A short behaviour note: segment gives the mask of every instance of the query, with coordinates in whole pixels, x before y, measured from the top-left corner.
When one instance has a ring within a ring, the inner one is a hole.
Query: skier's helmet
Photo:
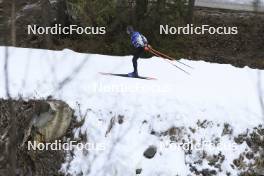
[[[132,34],[130,33],[134,32],[134,30],[132,26],[127,26],[127,32],[126,30],[127,34]]]

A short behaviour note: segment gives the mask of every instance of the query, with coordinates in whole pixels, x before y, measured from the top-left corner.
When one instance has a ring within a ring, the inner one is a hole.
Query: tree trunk
[[[253,3],[253,5],[254,11],[258,12],[260,7],[260,0],[254,0]]]
[[[187,21],[188,23],[192,23],[193,21],[193,14],[195,2],[195,0],[189,0],[188,4],[188,8]]]
[[[163,13],[165,10],[166,4],[166,0],[157,0],[156,12],[157,14],[155,19],[157,25],[158,23],[158,26],[161,22],[161,18],[162,20]]]
[[[139,24],[140,20],[144,17],[144,15],[147,11],[148,4],[148,0],[136,0],[135,14],[136,24]]]
[[[16,19],[16,11],[15,4],[16,6],[15,0],[12,0],[11,15],[11,36],[12,46],[15,46],[16,44],[16,21],[15,23]]]

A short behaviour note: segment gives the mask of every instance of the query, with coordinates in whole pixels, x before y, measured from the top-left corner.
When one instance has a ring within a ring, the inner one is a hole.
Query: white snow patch
[[[183,59],[179,60],[190,65],[196,69],[188,69],[191,73],[191,77],[176,69],[160,58],[139,59],[139,73],[144,76],[149,76],[157,78],[157,80],[146,80],[127,78],[115,76],[104,76],[98,72],[127,73],[132,70],[131,56],[120,57],[77,53],[70,50],[57,51],[17,48],[9,47],[9,70],[11,95],[15,97],[22,96],[26,98],[41,98],[50,95],[65,101],[76,110],[77,115],[79,104],[83,115],[87,110],[87,115],[83,126],[75,131],[75,137],[82,133],[87,135],[89,142],[105,145],[106,149],[102,151],[96,151],[86,152],[75,150],[73,160],[63,165],[61,169],[68,173],[76,175],[81,172],[85,175],[104,176],[110,175],[125,176],[135,175],[136,168],[142,168],[142,175],[186,175],[190,174],[189,166],[185,163],[187,159],[183,150],[176,150],[172,148],[159,148],[164,142],[159,137],[150,134],[152,130],[159,132],[164,131],[173,126],[180,127],[195,127],[198,120],[213,121],[213,126],[199,130],[189,137],[198,141],[211,140],[220,136],[220,143],[227,144],[232,143],[232,138],[221,137],[223,123],[229,123],[233,128],[233,135],[240,133],[263,122],[263,118],[260,105],[257,82],[258,74],[263,75],[263,71],[246,67],[238,68],[224,64],[214,64],[201,61],[190,61]],[[222,151],[226,158],[222,174],[229,170],[233,175],[237,175],[236,171],[231,168],[230,164],[246,146],[242,144],[235,150]],[[0,96],[5,98],[4,59],[5,48],[0,46],[0,70],[1,74],[0,81]],[[153,159],[144,158],[143,153],[149,145],[156,145],[159,149]],[[123,124],[115,123],[110,132],[106,135],[112,117],[115,121],[119,115],[124,116]],[[217,154],[220,150],[216,149],[208,152]],[[205,162],[200,168],[209,167]],[[113,92],[109,92],[109,88],[114,87]],[[129,91],[123,89],[119,87],[127,87]]]

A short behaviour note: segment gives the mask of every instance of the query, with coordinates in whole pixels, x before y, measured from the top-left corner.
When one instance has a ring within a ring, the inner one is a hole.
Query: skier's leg
[[[139,58],[140,57],[141,57],[144,52],[144,48],[140,47],[141,48],[137,48],[132,60],[133,63],[134,73],[137,77],[138,75],[138,71],[137,67],[138,67],[137,61]]]
[[[136,76],[138,74],[137,65],[138,67],[137,61],[139,57],[136,55],[134,55],[132,60],[134,71],[133,72]]]
[[[142,48],[136,48],[136,50],[133,57],[132,61],[134,70],[133,72],[134,76],[138,76],[138,71],[137,67],[138,67],[137,61],[141,55],[142,54],[141,49]]]

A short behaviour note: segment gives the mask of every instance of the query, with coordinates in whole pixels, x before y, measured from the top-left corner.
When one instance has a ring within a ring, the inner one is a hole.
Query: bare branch
[[[256,78],[258,78],[257,82],[258,96],[261,109],[262,113],[263,118],[264,116],[264,102],[263,98],[262,85],[261,77],[261,73],[262,72],[258,71],[258,77]]]
[[[5,83],[5,87],[6,97],[8,98],[8,102],[9,122],[10,127],[8,130],[8,143],[6,153],[8,160],[7,165],[8,171],[8,175],[10,176],[14,176],[16,175],[16,171],[17,165],[16,167],[17,161],[17,135],[16,137],[17,129],[15,114],[15,111],[10,93],[10,89],[9,84],[10,84],[9,77],[9,50],[7,46],[5,49],[4,69]],[[15,4],[15,0],[12,0],[11,21],[11,35],[12,45],[15,46],[16,44],[16,29],[15,24],[16,16],[15,18],[16,13]]]
[[[82,59],[84,60],[73,70],[71,74],[68,75],[70,76],[65,77],[62,81],[58,83],[58,87],[57,87],[56,91],[59,91],[65,86],[73,80],[75,76],[79,73],[87,61],[89,59],[84,58],[86,59]]]
[[[8,141],[7,153],[6,154],[8,158],[8,175],[11,176],[15,176],[16,174],[16,158],[17,148],[16,127],[16,123],[14,114],[14,109],[11,98],[9,88],[9,81],[8,66],[9,60],[8,47],[6,47],[5,50],[5,58],[4,69],[5,83],[5,87],[6,95],[8,99],[8,110],[10,114],[9,115],[9,121],[10,127],[8,131],[9,140]]]
[[[9,80],[8,67],[9,55],[8,51],[8,47],[5,47],[5,56],[4,67],[5,83],[5,88],[6,96],[9,100],[10,96],[9,85]]]
[[[11,35],[12,45],[15,46],[16,46],[16,11],[15,4],[15,0],[12,0],[12,4],[11,19]]]

